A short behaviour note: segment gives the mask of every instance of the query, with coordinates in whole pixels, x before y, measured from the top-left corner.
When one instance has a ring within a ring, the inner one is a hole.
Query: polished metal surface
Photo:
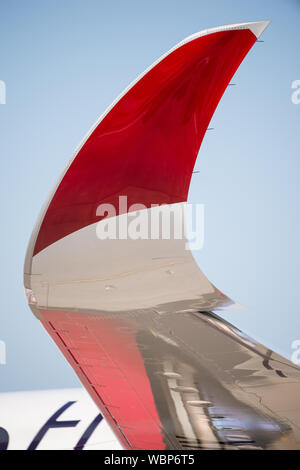
[[[54,310],[39,309],[40,318],[49,325],[48,330],[59,337],[62,350],[75,370],[102,410],[118,424],[118,430],[126,439],[125,448],[168,449],[300,449],[300,408],[299,404],[300,384],[300,371],[298,367],[252,340],[235,328],[211,312],[185,312],[182,304],[172,303],[161,308],[119,312]]]
[[[98,216],[97,208],[100,203],[115,203],[120,196],[126,195],[131,203],[144,203],[144,209],[136,210],[139,215],[150,215],[154,210],[151,203],[160,204],[165,212],[170,207],[177,213],[185,203],[196,156],[214,110],[236,69],[267,24],[262,23],[231,25],[199,33],[182,42],[149,69],[114,103],[95,126],[66,169],[42,211],[32,235],[25,262],[24,281],[29,304],[33,312],[47,330],[99,407],[126,449],[300,449],[300,368],[252,340],[214,313],[235,306],[234,302],[216,288],[200,270],[186,244],[186,239],[100,239],[96,237],[98,224],[107,222]],[[123,223],[124,211],[118,210],[110,219],[117,224]]]

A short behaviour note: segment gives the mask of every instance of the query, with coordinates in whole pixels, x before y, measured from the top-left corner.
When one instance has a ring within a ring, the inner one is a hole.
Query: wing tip
[[[244,25],[248,25],[249,28],[258,39],[264,31],[268,26],[270,24],[270,20],[266,20],[264,21],[263,21],[247,23]]]

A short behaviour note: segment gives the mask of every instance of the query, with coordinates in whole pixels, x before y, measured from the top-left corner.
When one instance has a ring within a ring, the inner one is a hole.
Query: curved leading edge
[[[75,154],[43,209],[30,241],[25,263],[25,285],[30,307],[57,344],[109,422],[125,448],[144,449],[238,448],[299,448],[299,368],[254,342],[211,312],[232,305],[232,301],[212,285],[197,266],[183,238],[126,239],[122,236],[100,240],[96,235],[105,226],[108,207],[115,207],[115,212],[108,212],[109,219],[120,229],[130,210],[142,217],[156,214],[158,204],[164,216],[169,208],[177,215],[186,201],[195,159],[213,113],[233,74],[268,23],[262,22],[226,26],[198,33],[186,39],[155,63],[130,86],[101,117]]]

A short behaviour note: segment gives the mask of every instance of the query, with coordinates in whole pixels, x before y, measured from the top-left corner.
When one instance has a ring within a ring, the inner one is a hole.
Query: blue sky
[[[299,249],[300,229],[298,203],[300,194],[299,132],[300,106],[291,103],[291,82],[300,78],[299,38],[300,0],[210,0],[160,1],[44,0],[2,0],[0,7],[0,77],[7,85],[7,103],[0,106],[1,203],[2,227],[0,234],[2,267],[0,275],[2,306],[1,310],[0,339],[7,343],[7,365],[0,365],[0,391],[51,388],[76,386],[78,382],[73,373],[26,305],[23,290],[23,262],[28,240],[41,206],[73,151],[91,126],[105,109],[131,81],[161,55],[188,35],[203,29],[229,23],[270,19],[272,23],[263,35],[264,43],[256,43],[232,81],[238,86],[228,88],[210,124],[216,129],[206,134],[195,168],[201,172],[193,176],[189,201],[205,204],[205,242],[203,250],[194,254],[200,266],[218,288],[249,309],[242,311],[226,312],[226,318],[249,334],[287,357],[291,355],[291,341],[300,338],[300,324],[298,307]]]

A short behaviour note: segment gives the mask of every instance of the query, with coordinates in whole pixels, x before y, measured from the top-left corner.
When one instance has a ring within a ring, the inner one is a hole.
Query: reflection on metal
[[[196,34],[181,43],[157,62],[124,92],[102,117],[77,152],[44,207],[29,244],[25,264],[24,282],[30,308],[47,330],[99,407],[125,448],[134,449],[300,449],[300,368],[254,341],[212,312],[235,306],[234,302],[216,288],[199,269],[190,251],[186,250],[186,240],[165,239],[142,240],[120,239],[99,240],[96,236],[96,209],[100,203],[113,203],[123,194],[133,203],[144,203],[150,213],[152,203],[179,207],[185,203],[196,157],[215,108],[238,66],[266,26],[267,22],[226,26]],[[123,215],[119,213],[116,217],[118,222]]]
[[[245,448],[280,449],[299,448],[299,408],[300,374],[299,368],[288,361],[253,341],[214,314],[207,312],[159,314],[151,310],[111,313],[101,311],[39,310],[44,323],[100,407],[107,410],[118,423],[120,432],[131,435],[126,447],[161,449],[228,449]],[[271,368],[263,367],[264,360],[269,360]],[[285,379],[275,372],[280,369],[285,374]],[[132,410],[126,419],[126,411]]]

